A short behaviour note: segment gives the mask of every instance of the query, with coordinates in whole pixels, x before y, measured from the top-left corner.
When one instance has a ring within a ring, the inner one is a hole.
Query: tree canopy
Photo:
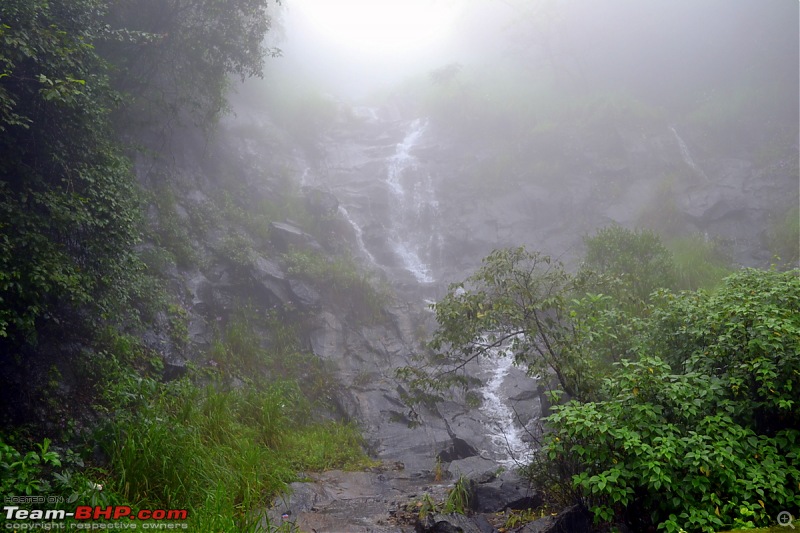
[[[134,249],[142,234],[139,190],[113,123],[129,125],[135,117],[149,129],[163,129],[180,117],[214,117],[223,106],[229,75],[260,76],[265,52],[262,38],[271,25],[266,2],[258,0],[217,1],[7,0],[0,5],[0,151],[5,155],[0,162],[0,333],[14,347],[32,341],[43,323],[55,324],[80,317],[96,322],[112,316],[111,308],[129,309],[141,267]]]
[[[111,140],[108,114],[119,98],[109,86],[107,65],[97,54],[93,43],[106,34],[100,3],[95,0],[60,2],[11,0],[0,6],[1,31],[0,64],[3,70],[0,80],[0,151],[6,155],[0,162],[0,302],[0,335],[15,338],[32,338],[40,319],[67,320],[66,308],[90,306],[97,317],[114,301],[125,305],[119,291],[137,268],[132,248],[139,239],[137,191],[130,177],[129,164]]]

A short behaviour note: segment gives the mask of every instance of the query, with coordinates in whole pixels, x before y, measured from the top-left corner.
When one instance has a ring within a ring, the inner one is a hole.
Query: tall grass
[[[106,450],[111,460],[112,477],[107,482],[108,487],[136,508],[190,508],[190,524],[199,531],[247,531],[254,527],[254,511],[265,509],[269,501],[298,478],[296,472],[336,468],[353,469],[371,464],[362,449],[362,440],[356,426],[314,419],[311,405],[294,381],[277,381],[261,388],[250,384],[239,389],[217,390],[212,387],[200,388],[185,379],[167,384],[156,384],[154,392],[135,414],[114,423]]]
[[[776,216],[771,223],[768,232],[768,243],[775,262],[782,268],[790,269],[800,267],[800,208],[793,207],[780,216]]]
[[[125,338],[108,346],[119,354],[96,361],[102,371],[103,409],[111,416],[95,437],[110,460],[100,479],[106,499],[136,508],[189,509],[189,524],[195,531],[259,531],[258,521],[271,500],[297,478],[297,473],[335,468],[356,469],[373,464],[363,451],[363,441],[357,426],[324,416],[336,380],[319,359],[298,349],[297,330],[282,323],[277,316],[261,317],[245,308],[226,324],[208,355],[217,359],[217,366],[190,370],[187,377],[167,383],[158,381],[137,361],[146,355]]]
[[[713,290],[721,283],[722,279],[732,273],[730,259],[726,256],[719,243],[708,239],[701,235],[695,234],[690,236],[674,238],[667,243],[667,248],[671,251],[675,267],[676,281],[676,288],[680,290],[695,290],[700,289]]]

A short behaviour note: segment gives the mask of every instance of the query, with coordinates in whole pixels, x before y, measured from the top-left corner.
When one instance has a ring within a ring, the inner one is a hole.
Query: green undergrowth
[[[406,510],[417,513],[420,520],[424,519],[428,515],[438,513],[444,513],[449,514],[453,513],[466,514],[469,512],[471,503],[474,498],[470,480],[462,476],[460,476],[453,486],[447,489],[447,493],[443,500],[437,501],[430,493],[425,493],[419,498],[409,503]]]
[[[109,483],[109,489],[131,505],[143,508],[189,508],[191,525],[199,532],[221,527],[222,516],[229,531],[245,526],[255,512],[296,480],[298,471],[319,471],[332,468],[357,469],[368,465],[369,461],[362,450],[362,440],[356,426],[315,418],[313,404],[308,401],[295,381],[277,381],[264,385],[249,383],[237,389],[220,390],[210,386],[200,387],[185,379],[166,384],[130,377],[111,393],[116,403],[128,398],[141,404],[135,411],[127,409],[109,426],[106,450],[114,476]]]
[[[363,440],[356,425],[325,419],[315,414],[320,407],[307,400],[294,380],[276,381],[261,385],[250,382],[234,389],[198,385],[189,378],[163,383],[120,369],[105,396],[112,416],[93,437],[109,460],[104,467],[91,467],[71,451],[54,452],[48,439],[27,451],[19,444],[0,437],[0,465],[3,471],[3,493],[56,496],[63,497],[62,507],[68,509],[77,505],[128,505],[135,509],[187,509],[190,531],[256,531],[269,502],[303,473],[336,468],[350,470],[365,468],[374,464],[363,452]]]
[[[320,361],[298,349],[297,331],[270,315],[258,322],[257,314],[247,308],[230,320],[208,354],[209,363],[200,367],[190,365],[186,376],[166,383],[159,379],[164,364],[131,336],[108,331],[105,351],[91,358],[99,397],[96,409],[102,421],[95,429],[61,439],[72,442],[75,452],[22,433],[0,433],[0,488],[6,494],[62,497],[61,507],[69,511],[76,505],[126,505],[136,509],[188,509],[188,526],[193,531],[260,531],[259,523],[271,501],[304,473],[332,469],[357,470],[375,464],[364,452],[364,443],[357,425],[333,418],[329,403],[334,381]]]
[[[310,282],[321,292],[360,319],[373,321],[382,316],[389,299],[389,289],[376,282],[368,272],[363,271],[350,256],[328,257],[318,252],[294,249],[283,256],[288,272]]]
[[[666,243],[667,248],[671,251],[675,267],[675,284],[677,289],[688,290],[706,289],[711,290],[719,286],[724,278],[733,272],[730,259],[724,254],[721,243],[707,239],[703,235],[695,234],[689,236],[673,238]]]

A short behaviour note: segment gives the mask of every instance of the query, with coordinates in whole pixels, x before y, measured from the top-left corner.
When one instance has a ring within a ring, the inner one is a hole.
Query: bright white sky
[[[287,4],[292,11],[298,12],[307,20],[313,31],[333,45],[366,55],[393,55],[417,52],[441,42],[446,38],[455,17],[454,0],[290,0]]]

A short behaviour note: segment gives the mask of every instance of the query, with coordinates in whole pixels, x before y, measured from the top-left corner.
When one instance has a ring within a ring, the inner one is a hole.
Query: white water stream
[[[345,218],[354,231],[356,241],[360,251],[366,256],[372,265],[377,265],[376,259],[366,246],[363,237],[363,231],[359,225],[354,221],[350,214],[344,206],[340,204],[338,208],[339,214]]]
[[[391,198],[390,206],[392,227],[389,236],[391,248],[399,258],[404,266],[415,278],[418,282],[428,284],[434,281],[428,261],[438,238],[434,226],[438,204],[430,174],[419,169],[418,160],[411,152],[427,128],[427,120],[416,119],[411,123],[403,140],[397,145],[395,153],[387,161],[386,181]]]
[[[428,120],[416,119],[406,124],[403,137],[385,160],[384,189],[388,196],[388,210],[385,221],[388,227],[387,236],[389,248],[397,258],[398,265],[410,273],[419,284],[429,286],[436,281],[432,268],[442,244],[437,228],[439,205],[432,177],[415,155],[428,126]],[[485,450],[505,467],[517,466],[530,458],[531,445],[523,441],[525,431],[516,420],[516,415],[510,406],[508,378],[513,369],[513,357],[499,349],[492,357],[482,360],[477,371],[485,383],[481,390],[483,401],[480,410],[486,421],[484,435],[489,437],[491,450]],[[352,214],[340,203],[338,210],[340,216],[352,227],[359,252],[375,266],[381,267],[381,254],[374,255],[366,245],[364,237],[364,224],[374,223],[359,216],[356,208]],[[358,109],[358,115],[371,122],[380,121],[376,113]],[[305,185],[311,178],[307,169],[301,180]]]
[[[532,454],[531,444],[523,441],[525,431],[517,420],[516,414],[509,404],[508,396],[504,392],[504,382],[514,367],[513,362],[513,355],[500,348],[492,351],[492,356],[481,360],[480,364],[482,371],[488,374],[489,378],[482,390],[484,400],[480,409],[490,421],[489,436],[495,449],[492,451],[506,458],[498,461],[501,465],[511,468],[529,462]]]
[[[705,173],[695,162],[692,157],[687,145],[678,133],[675,127],[670,127],[671,130],[678,144],[683,161],[699,176],[708,181],[708,177]]]

